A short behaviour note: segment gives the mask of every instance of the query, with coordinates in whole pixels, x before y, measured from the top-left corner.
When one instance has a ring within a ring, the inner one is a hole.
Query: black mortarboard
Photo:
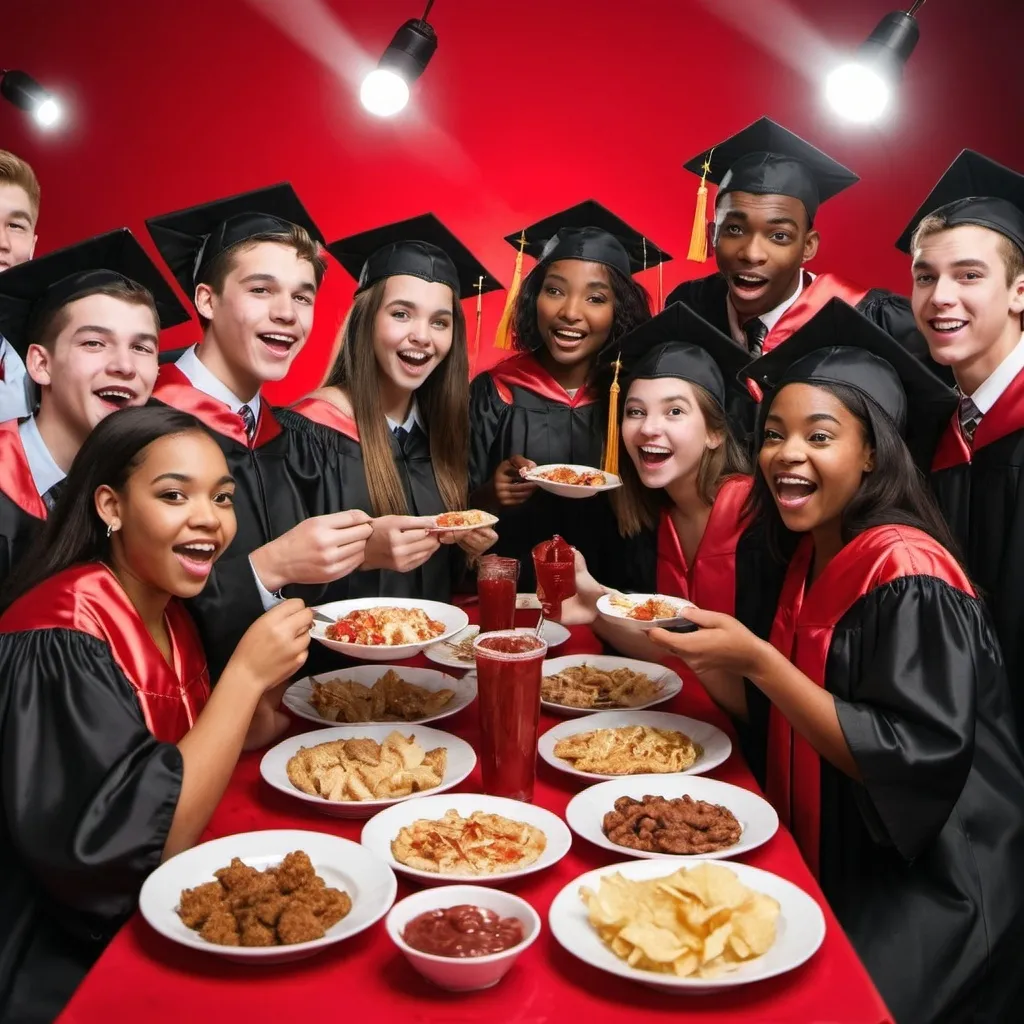
[[[160,253],[188,297],[192,299],[203,269],[216,257],[235,244],[259,234],[287,231],[294,225],[302,226],[316,242],[323,243],[323,236],[289,182],[229,197],[148,219],[146,225]]]
[[[861,393],[890,417],[921,465],[927,464],[941,435],[958,404],[957,394],[885,331],[839,298],[833,298],[807,323],[776,348],[747,366],[740,376],[755,382],[764,394],[759,417],[762,424],[770,406],[771,394],[786,384],[797,383],[846,385]]]
[[[972,150],[964,149],[941,177],[907,226],[895,246],[903,252],[909,253],[913,234],[920,222],[928,215],[941,212],[945,220],[952,226],[971,224],[985,227],[1004,235],[1024,252],[1024,176]]]
[[[158,268],[126,227],[95,237],[16,266],[0,274],[0,332],[23,358],[32,342],[35,328],[42,317],[96,288],[127,281],[143,286],[153,295],[163,329],[188,321],[189,315]]]
[[[668,377],[682,379],[701,386],[724,408],[728,381],[732,381],[749,362],[748,352],[682,302],[676,302],[623,337],[618,345],[624,378],[623,391],[632,380]]]
[[[685,168],[698,176],[703,176],[707,165],[706,177],[719,186],[718,196],[738,191],[761,195],[785,195],[801,200],[812,223],[819,205],[859,180],[857,175],[796,135],[767,117],[763,117],[734,135],[685,163]]]
[[[522,245],[525,252],[544,264],[563,259],[577,259],[604,264],[614,268],[627,277],[673,259],[670,255],[639,232],[594,200],[587,200],[506,236],[505,240],[517,249]]]
[[[380,280],[397,275],[408,275],[432,282],[447,284],[460,299],[503,288],[500,282],[490,274],[459,239],[432,213],[419,216],[372,229],[331,243],[327,249],[357,281],[357,294]]]

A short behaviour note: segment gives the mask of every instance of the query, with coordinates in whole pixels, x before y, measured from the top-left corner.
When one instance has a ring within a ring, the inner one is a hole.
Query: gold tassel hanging
[[[509,350],[512,346],[511,327],[516,302],[521,282],[524,251],[527,239],[524,231],[519,238],[519,249],[516,259],[512,281],[509,287],[503,313],[499,323],[494,344],[497,349]]]
[[[687,259],[691,261],[702,263],[707,261],[707,176],[710,171],[710,163],[713,149],[704,162],[701,181],[697,194],[696,206],[692,228],[691,239]]]
[[[482,322],[482,291],[484,280],[484,276],[479,276],[478,281],[476,285],[478,293],[476,303],[476,316],[475,333],[473,345],[469,355],[471,368],[474,367],[480,351],[481,328]]]
[[[603,467],[603,471],[609,474],[618,475],[619,433],[618,397],[620,392],[619,377],[621,366],[621,359],[617,357],[614,366],[614,377],[609,392],[608,426]]]

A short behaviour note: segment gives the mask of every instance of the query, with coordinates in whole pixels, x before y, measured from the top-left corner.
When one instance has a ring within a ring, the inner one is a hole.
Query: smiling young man
[[[53,503],[78,450],[98,422],[121,407],[145,405],[156,380],[159,328],[184,322],[188,315],[148,256],[125,228],[53,253],[0,274],[0,330],[25,363],[40,392],[39,408],[34,416],[0,422],[0,583],[4,581]]]
[[[9,151],[0,149],[0,273],[32,259],[37,239],[36,228],[39,213],[40,189],[35,173],[27,163]],[[31,382],[19,355],[0,333],[0,422],[29,415],[31,408]]]
[[[1024,736],[1024,603],[1021,589],[1024,572],[1024,260],[1024,176],[967,149],[958,156],[914,216],[897,246],[912,256],[914,313],[936,363],[952,368],[961,396],[960,409],[947,428],[932,466],[931,480],[943,511],[961,547],[969,571],[989,606],[1007,665],[1020,736]]]
[[[371,532],[368,515],[357,510],[318,515],[323,510],[345,508],[337,491],[342,482],[325,479],[323,452],[314,439],[284,427],[261,394],[263,384],[284,378],[312,330],[314,302],[325,270],[320,233],[290,184],[282,184],[149,219],[147,225],[159,250],[186,294],[192,297],[203,328],[202,340],[161,370],[153,399],[197,416],[219,441],[236,484],[234,501],[238,527],[235,540],[193,607],[215,679],[247,627],[277,600],[283,586],[314,585],[305,595],[320,594],[323,584],[348,574],[362,563],[366,540]]]

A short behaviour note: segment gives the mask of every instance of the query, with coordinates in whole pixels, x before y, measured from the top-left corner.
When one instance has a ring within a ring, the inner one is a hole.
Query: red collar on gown
[[[0,422],[0,464],[2,475],[0,479],[0,489],[20,508],[29,515],[39,519],[46,519],[46,507],[36,488],[29,465],[28,458],[21,440],[17,420]]]
[[[332,403],[322,399],[307,397],[291,406],[292,411],[323,426],[336,431],[356,442],[360,440],[358,428],[355,419],[348,416]]]
[[[508,404],[513,404],[512,387],[520,387],[551,401],[572,408],[579,408],[596,402],[597,396],[590,387],[579,388],[574,396],[570,396],[543,367],[532,353],[522,353],[503,360],[488,371],[502,399]]]
[[[248,439],[240,416],[232,411],[227,405],[207,395],[192,385],[186,375],[174,364],[164,364],[160,369],[152,397],[164,404],[193,415],[211,430],[236,442],[245,447],[250,447]],[[255,436],[251,447],[259,448],[279,435],[283,430],[264,398],[260,403],[260,414]]]
[[[764,355],[781,344],[814,316],[833,298],[838,297],[854,307],[868,294],[868,290],[855,285],[831,273],[822,273],[811,279],[805,277],[805,284],[799,296],[767,334],[763,347]]]
[[[813,556],[813,541],[809,535],[803,537],[788,567],[770,637],[771,643],[818,686],[826,686],[825,671],[834,628],[856,601],[874,589],[904,576],[925,575],[935,577],[973,596],[971,584],[950,553],[926,533],[910,527],[887,525],[867,529],[842,548],[808,589],[807,580]],[[766,795],[794,835],[808,865],[818,877],[820,848],[820,759],[816,751],[772,705],[769,716]]]
[[[134,689],[147,726],[157,740],[175,744],[189,731],[208,699],[210,688],[205,655],[196,629],[183,604],[172,598],[164,614],[172,650],[174,668],[168,663],[145,628],[138,613],[113,573],[102,563],[92,562],[74,566],[49,578],[15,601],[0,619],[0,634],[43,629],[68,629],[92,636],[107,644],[114,659]]]
[[[959,413],[955,412],[940,441],[933,459],[931,471],[935,472],[956,466],[970,463],[973,453],[1017,431],[1024,429],[1024,371],[1020,371],[989,411],[983,415],[976,429],[972,445],[968,443],[962,432],[959,420]]]

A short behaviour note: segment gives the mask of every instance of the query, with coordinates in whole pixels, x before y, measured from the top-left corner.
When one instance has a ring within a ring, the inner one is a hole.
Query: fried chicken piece
[[[182,891],[177,912],[183,923],[189,928],[198,929],[217,908],[226,908],[224,901],[225,889],[219,881],[213,881]]]
[[[303,851],[296,851],[288,853],[277,869],[276,883],[279,890],[282,894],[287,894],[311,884],[317,876],[308,855]]]
[[[242,860],[236,857],[231,860],[229,867],[214,872],[215,876],[229,893],[244,892],[262,883],[262,872],[245,864]]]
[[[324,929],[328,929],[348,915],[352,908],[352,900],[348,893],[334,888],[324,888],[321,903],[322,908],[318,916]]]
[[[249,911],[251,915],[240,928],[240,945],[248,947],[269,947],[277,944],[277,937],[273,927],[269,927],[258,919],[253,912]]]
[[[206,920],[199,932],[200,936],[205,940],[215,944],[229,946],[238,946],[240,942],[239,930],[235,917],[227,907],[218,907],[213,910]]]
[[[289,903],[288,898],[276,891],[274,894],[266,896],[253,904],[251,911],[261,923],[271,928],[275,927],[280,916]]]
[[[314,940],[324,937],[325,929],[323,923],[303,901],[295,900],[282,912],[277,925],[277,934],[281,944],[292,944]]]

